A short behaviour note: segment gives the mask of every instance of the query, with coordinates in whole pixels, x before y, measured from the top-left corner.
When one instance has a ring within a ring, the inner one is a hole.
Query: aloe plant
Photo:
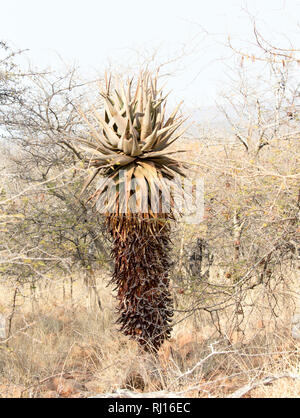
[[[147,350],[158,349],[164,340],[170,337],[173,306],[169,286],[170,253],[171,243],[170,238],[171,222],[174,218],[174,210],[172,196],[169,210],[163,210],[163,194],[172,182],[176,188],[176,177],[184,176],[183,165],[170,156],[177,152],[168,147],[182,136],[184,129],[178,130],[184,122],[183,116],[177,116],[181,102],[170,115],[166,118],[166,98],[158,87],[158,77],[146,72],[141,72],[135,86],[132,79],[125,85],[120,82],[112,88],[111,78],[106,81],[106,89],[102,94],[104,101],[104,115],[99,113],[95,108],[91,109],[92,120],[84,112],[79,111],[89,130],[89,139],[78,139],[85,154],[86,169],[92,170],[83,187],[82,194],[95,179],[100,178],[94,191],[88,200],[97,211],[105,212],[105,224],[113,242],[112,254],[115,262],[114,272],[111,281],[117,290],[118,308],[118,322],[123,333],[133,338]],[[130,184],[135,180],[136,190],[130,190]],[[153,209],[153,202],[157,203],[156,210]]]

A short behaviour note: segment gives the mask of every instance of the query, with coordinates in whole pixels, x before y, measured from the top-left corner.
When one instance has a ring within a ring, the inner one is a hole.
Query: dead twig
[[[258,387],[263,385],[267,385],[274,382],[275,381],[284,378],[290,378],[294,380],[299,379],[300,379],[299,375],[288,373],[283,374],[271,376],[267,376],[260,380],[255,382],[251,382],[241,388],[240,388],[228,396],[226,397],[229,398],[240,398],[251,391],[252,390]]]

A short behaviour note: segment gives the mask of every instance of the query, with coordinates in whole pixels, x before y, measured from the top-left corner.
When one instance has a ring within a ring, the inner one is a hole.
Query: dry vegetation
[[[138,345],[119,334],[116,324],[114,292],[107,285],[110,276],[108,266],[101,268],[98,258],[94,263],[91,275],[95,275],[101,306],[100,310],[93,289],[87,287],[84,272],[76,265],[71,273],[54,267],[48,273],[40,271],[41,279],[27,273],[25,282],[17,284],[3,274],[1,282],[1,311],[8,319],[9,337],[1,342],[0,358],[1,372],[1,396],[46,397],[85,397],[127,389],[141,393],[161,391],[187,397],[298,397],[300,393],[299,342],[291,337],[291,319],[297,308],[299,289],[297,263],[288,252],[274,249],[270,225],[275,228],[273,232],[278,237],[278,230],[274,227],[278,215],[279,232],[290,233],[290,228],[299,228],[296,224],[283,228],[282,215],[276,200],[282,177],[273,172],[271,151],[253,165],[238,147],[209,146],[198,149],[194,143],[195,154],[202,156],[197,169],[206,171],[206,193],[215,195],[214,216],[210,216],[210,209],[206,207],[205,218],[201,225],[180,225],[176,231],[175,262],[172,274],[172,291],[175,301],[174,327],[171,340],[164,343],[157,357],[141,353]],[[256,218],[248,207],[245,215],[260,224],[248,232],[246,228],[240,236],[240,253],[237,260],[233,218],[225,214],[234,212],[234,206],[248,198],[254,190],[257,196],[261,187],[266,187],[270,196],[254,210]],[[285,177],[286,186],[281,192],[292,194],[294,183],[293,164],[285,164],[290,153],[297,157],[298,143],[279,144],[281,160],[277,157],[279,148],[273,146],[277,166],[291,178]],[[213,249],[214,259],[211,265],[204,257],[197,274],[190,266],[195,243],[200,236],[207,241],[207,248]],[[253,269],[255,262],[249,249],[254,240],[264,254],[274,250],[267,266],[268,273],[261,262]],[[248,191],[232,195],[231,187],[238,187],[247,179]],[[23,258],[21,266],[33,264],[33,271],[39,268],[34,262]],[[225,204],[226,212],[218,206],[219,201]],[[218,167],[222,167],[222,176],[216,176]],[[229,182],[231,186],[226,188],[221,182]],[[270,175],[273,180],[265,184]]]
[[[95,96],[95,83],[80,83],[73,70],[61,75],[31,74],[23,90],[12,75],[10,82],[14,87],[0,101],[0,123],[12,145],[1,144],[0,185],[0,314],[6,318],[5,336],[0,339],[0,397],[52,397],[129,396],[157,392],[160,396],[210,397],[300,397],[300,335],[296,328],[300,323],[299,253],[300,245],[300,201],[299,92],[297,59],[292,51],[277,51],[269,43],[264,51],[261,45],[263,39],[256,34],[261,61],[270,69],[268,81],[252,77],[248,67],[256,63],[254,58],[246,66],[246,58],[240,63],[242,52],[238,52],[237,79],[220,107],[229,125],[218,130],[203,123],[192,138],[184,138],[178,146],[187,148],[187,154],[178,154],[178,158],[189,163],[190,178],[205,178],[205,208],[203,221],[196,225],[180,222],[174,226],[170,291],[174,300],[173,330],[170,341],[164,342],[157,355],[143,352],[137,343],[122,335],[116,324],[116,291],[108,284],[113,268],[110,256],[111,244],[103,237],[102,218],[76,199],[83,184],[81,156],[68,140],[71,135],[83,138],[86,133],[72,104],[79,104],[88,113],[86,96],[102,110],[102,103]],[[0,79],[2,91],[8,83]]]
[[[248,397],[298,397],[300,393],[299,370],[300,342],[291,338],[290,313],[286,305],[290,295],[278,288],[282,300],[280,304],[282,314],[278,321],[272,320],[272,313],[264,304],[265,298],[256,291],[252,296],[258,309],[246,316],[248,330],[242,335],[237,332],[225,337],[218,334],[208,314],[199,313],[182,320],[175,326],[171,340],[162,347],[157,358],[141,354],[136,344],[121,336],[114,324],[115,316],[113,310],[114,303],[110,291],[103,285],[108,276],[99,272],[98,279],[102,310],[90,304],[88,293],[79,277],[73,283],[73,296],[71,300],[69,282],[65,283],[64,292],[62,280],[55,280],[49,289],[37,289],[36,301],[32,300],[29,289],[23,288],[18,297],[12,323],[11,336],[1,344],[0,360],[1,370],[1,382],[0,391],[2,397],[85,397],[125,389],[139,392],[168,391],[187,397],[213,397],[240,396],[238,391],[249,385],[260,383],[242,395]],[[1,286],[1,308],[4,313],[10,314],[12,293],[7,286]],[[275,379],[267,387],[263,384],[267,376]],[[230,326],[225,315],[221,319],[224,325]],[[182,298],[181,302],[187,304],[188,298]]]

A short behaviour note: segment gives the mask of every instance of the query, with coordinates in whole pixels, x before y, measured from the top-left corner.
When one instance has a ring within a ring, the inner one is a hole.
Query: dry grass
[[[17,305],[12,320],[12,331],[6,343],[0,344],[0,397],[85,397],[116,390],[121,388],[141,392],[165,390],[174,392],[186,397],[222,397],[231,396],[247,385],[251,387],[241,396],[248,397],[298,397],[300,393],[300,372],[299,367],[300,345],[290,337],[289,313],[282,317],[279,328],[269,321],[264,308],[263,317],[259,317],[259,311],[249,313],[249,322],[257,326],[248,326],[244,334],[232,334],[230,338],[219,337],[208,317],[203,316],[201,322],[191,316],[175,325],[171,341],[165,343],[156,358],[141,353],[135,343],[120,335],[115,325],[114,302],[110,289],[105,286],[106,276],[102,274],[98,281],[98,289],[101,296],[102,310],[91,304],[88,292],[79,278],[73,282],[72,299],[69,280],[62,280],[53,282],[50,289],[36,289],[36,300],[32,301],[33,297],[29,289],[23,288],[17,298]],[[11,314],[12,288],[2,283],[0,305],[5,315]],[[277,377],[267,385],[263,379],[267,376]]]

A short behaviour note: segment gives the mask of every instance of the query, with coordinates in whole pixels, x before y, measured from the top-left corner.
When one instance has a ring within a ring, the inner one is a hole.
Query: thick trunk
[[[115,268],[111,282],[117,286],[119,304],[118,309],[119,317],[117,322],[121,325],[121,331],[134,339],[147,350],[158,349],[165,339],[169,338],[171,330],[170,320],[173,314],[173,304],[169,289],[168,271],[170,267],[169,255],[170,239],[170,225],[166,216],[159,219],[140,214],[136,215],[121,216],[111,215],[107,217],[107,224],[108,230],[113,239],[113,248],[112,252],[115,260]]]

